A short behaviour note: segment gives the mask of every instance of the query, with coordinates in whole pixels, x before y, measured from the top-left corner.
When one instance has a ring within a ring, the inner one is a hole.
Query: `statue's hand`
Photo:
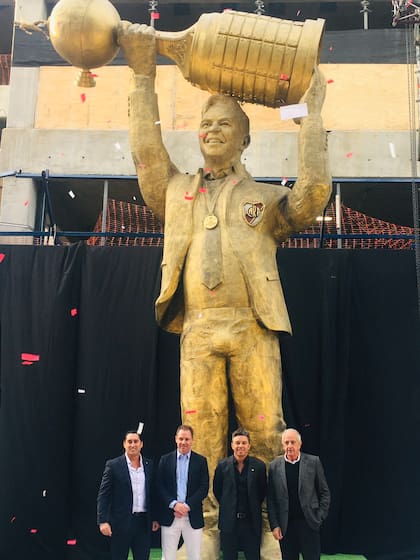
[[[128,65],[131,67],[135,74],[145,75],[154,78],[156,71],[156,44],[155,29],[144,24],[134,24],[127,21],[121,21],[118,30],[117,42],[122,49]]]
[[[317,66],[315,66],[309,87],[303,96],[300,102],[302,103],[306,103],[308,108],[308,115],[320,114],[322,109],[323,104],[325,99],[326,91],[326,81],[324,76]]]

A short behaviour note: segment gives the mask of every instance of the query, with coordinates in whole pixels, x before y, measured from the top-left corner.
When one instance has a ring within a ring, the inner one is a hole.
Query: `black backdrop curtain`
[[[99,560],[107,558],[107,541],[98,534],[95,517],[96,495],[105,460],[122,452],[121,441],[124,430],[144,421],[145,454],[156,458],[173,448],[173,433],[180,419],[178,337],[162,332],[155,324],[153,303],[159,289],[161,249],[150,247],[88,247],[79,245],[64,247],[0,246],[0,415],[0,558],[19,560]],[[280,250],[278,262],[294,331],[293,337],[281,337],[284,384],[284,406],[287,422],[301,430],[305,451],[321,454],[332,493],[332,509],[322,534],[324,552],[364,553],[369,559],[407,560],[420,558],[420,482],[416,471],[420,460],[418,433],[420,422],[420,329],[418,319],[413,252],[400,251]]]

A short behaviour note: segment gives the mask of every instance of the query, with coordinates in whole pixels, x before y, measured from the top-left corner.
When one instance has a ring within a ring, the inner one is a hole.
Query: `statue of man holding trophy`
[[[325,80],[317,67],[322,21],[293,27],[293,22],[238,12],[223,14],[206,14],[182,36],[177,48],[165,46],[164,37],[152,27],[120,21],[114,34],[132,71],[132,85],[129,97],[129,128],[131,148],[142,195],[147,205],[164,224],[165,232],[161,291],[156,304],[157,320],[164,329],[181,335],[181,355],[180,374],[182,421],[194,427],[195,451],[207,457],[211,476],[220,458],[226,457],[228,440],[229,394],[233,401],[237,423],[249,431],[254,454],[267,464],[282,452],[281,436],[284,429],[279,332],[292,332],[279,277],[276,256],[277,245],[292,233],[307,228],[323,210],[330,197],[331,183],[328,161],[326,132],[323,127],[321,111],[325,96]],[[274,106],[301,101],[307,104],[307,115],[299,119],[297,180],[292,188],[254,181],[240,160],[250,142],[248,118],[236,99]],[[180,172],[171,160],[162,139],[155,84],[157,50],[174,58],[187,80],[214,93],[202,107],[199,139],[204,166],[192,175]],[[212,560],[219,556],[211,536],[216,534],[217,504],[211,491],[205,507],[207,533],[201,557]],[[55,26],[63,36],[64,26],[49,24],[52,43]],[[285,47],[278,45],[281,32],[284,36]],[[65,4],[77,4],[77,0],[60,0]]]

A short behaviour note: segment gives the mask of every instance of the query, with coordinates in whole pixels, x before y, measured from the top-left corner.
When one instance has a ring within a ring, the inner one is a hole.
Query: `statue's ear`
[[[246,135],[243,140],[242,147],[243,151],[244,150],[249,146],[251,140],[250,135]]]

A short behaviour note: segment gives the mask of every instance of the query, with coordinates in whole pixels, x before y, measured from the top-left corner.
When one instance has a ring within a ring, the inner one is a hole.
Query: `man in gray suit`
[[[300,552],[305,560],[320,560],[320,539],[319,530],[328,513],[330,502],[330,493],[319,457],[300,452],[302,441],[299,432],[294,429],[288,429],[283,432],[282,441],[285,454],[272,461],[269,467],[267,500],[269,521],[274,538],[279,541],[283,560],[298,560]]]

